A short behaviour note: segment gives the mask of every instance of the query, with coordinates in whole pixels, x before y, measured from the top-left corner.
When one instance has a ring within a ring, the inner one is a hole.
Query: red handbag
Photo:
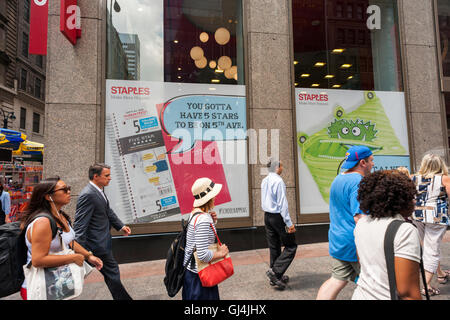
[[[201,281],[203,287],[212,287],[220,283],[228,278],[234,274],[234,270],[231,258],[228,254],[225,258],[221,258],[211,261],[207,263],[202,261],[197,257],[197,253],[195,251],[194,255],[197,265],[198,274]],[[217,244],[222,245],[213,226],[211,226],[218,242],[209,246],[209,250],[212,250],[213,252],[217,251]]]

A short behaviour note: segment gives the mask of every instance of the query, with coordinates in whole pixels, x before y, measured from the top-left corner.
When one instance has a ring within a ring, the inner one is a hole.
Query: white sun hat
[[[214,183],[211,179],[207,178],[199,178],[193,183],[191,190],[193,195],[195,199],[192,207],[199,207],[207,203],[211,199],[218,195],[222,188],[222,184]]]

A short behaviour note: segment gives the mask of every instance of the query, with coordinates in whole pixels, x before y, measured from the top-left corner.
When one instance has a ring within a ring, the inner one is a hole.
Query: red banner
[[[48,0],[30,0],[30,24],[29,47],[29,53],[37,55],[47,55],[47,46],[48,24]]]
[[[77,5],[77,0],[61,0],[60,11],[60,30],[73,45],[76,45],[77,39],[81,37],[80,13],[80,9]]]

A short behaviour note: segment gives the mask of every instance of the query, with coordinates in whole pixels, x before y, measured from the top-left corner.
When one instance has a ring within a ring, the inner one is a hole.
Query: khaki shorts
[[[344,261],[331,257],[332,261],[331,263],[332,265],[332,277],[339,280],[344,281],[350,281],[354,282],[359,275],[360,271],[360,266],[359,262],[350,262]]]

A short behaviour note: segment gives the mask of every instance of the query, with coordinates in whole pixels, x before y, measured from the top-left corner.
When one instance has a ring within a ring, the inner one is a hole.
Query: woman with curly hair
[[[354,232],[357,251],[361,268],[360,276],[352,300],[387,300],[391,298],[384,248],[384,239],[388,224],[397,219],[403,221],[412,214],[414,207],[414,202],[416,191],[415,185],[408,176],[396,170],[388,170],[384,171],[377,171],[366,176],[361,180],[358,195],[361,210],[366,214],[358,221]],[[420,287],[420,242],[418,230],[410,223],[403,223],[398,230],[394,239],[395,273],[397,292],[399,299],[412,300],[421,300]]]

